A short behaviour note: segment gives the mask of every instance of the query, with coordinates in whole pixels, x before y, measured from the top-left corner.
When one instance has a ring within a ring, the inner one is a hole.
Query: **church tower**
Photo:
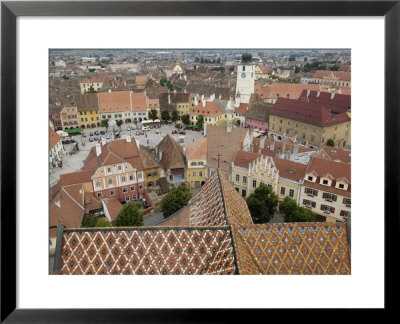
[[[252,57],[251,53],[244,53],[242,56],[242,61],[238,64],[237,71],[237,77],[236,94],[240,94],[240,103],[249,103],[250,99],[250,95],[254,93],[255,69],[255,65],[252,61]]]

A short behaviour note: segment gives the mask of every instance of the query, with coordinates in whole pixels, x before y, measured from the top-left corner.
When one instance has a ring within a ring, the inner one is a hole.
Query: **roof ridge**
[[[231,225],[228,218],[227,211],[225,204],[225,197],[222,186],[222,183],[220,179],[220,173],[218,168],[217,171],[217,177],[221,194],[222,198],[222,203],[225,217],[224,217],[227,224],[230,225]]]
[[[243,236],[238,229],[240,227],[238,226],[233,225],[231,226],[232,230],[233,244],[236,248],[237,244],[234,240],[241,240],[241,242],[244,246],[245,248],[248,252],[254,264],[258,269],[260,272],[260,274],[265,274],[263,270],[263,269],[259,263],[257,258],[254,255],[250,247],[247,242],[247,241]],[[239,257],[237,262],[239,274],[240,274],[240,265],[239,267],[240,262],[239,258],[241,258],[241,256],[240,252],[239,252],[235,255]]]

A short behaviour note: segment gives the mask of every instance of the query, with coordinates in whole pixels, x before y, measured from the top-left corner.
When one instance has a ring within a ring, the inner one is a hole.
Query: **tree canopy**
[[[123,123],[123,121],[121,120],[116,120],[116,123],[118,127],[122,125]]]
[[[172,113],[171,119],[174,123],[175,122],[178,120],[179,116],[177,110],[173,110]]]
[[[197,122],[196,126],[197,124],[200,128],[201,130],[203,127],[204,121],[204,117],[201,115],[199,115]]]
[[[117,216],[115,223],[115,226],[119,227],[126,226],[143,226],[143,215],[140,210],[140,204],[136,203],[136,204],[130,202],[126,204],[125,204],[122,209]]]
[[[190,123],[190,115],[186,114],[182,116],[181,119],[183,123],[184,125],[185,123],[185,125]]]
[[[162,110],[161,113],[161,119],[164,120],[169,120],[170,118],[170,114],[168,110]]]
[[[327,146],[329,146],[334,147],[334,140],[332,139],[328,139],[327,142]]]
[[[258,224],[262,223],[266,223],[270,220],[272,215],[274,214],[275,210],[278,205],[278,196],[273,192],[272,188],[262,183],[257,187],[253,193],[249,195],[246,201],[251,215],[254,223]]]
[[[173,214],[187,205],[188,201],[193,197],[188,187],[182,184],[172,189],[166,194],[162,200],[161,205],[161,209],[164,214],[165,219],[166,218]]]
[[[150,110],[148,115],[150,120],[151,118],[154,122],[155,118],[156,120],[158,116],[157,110],[153,108],[153,109]]]
[[[285,214],[284,219],[285,222],[315,222],[315,215],[310,209],[303,207],[299,207],[294,199],[292,199],[289,197],[285,197],[284,200],[279,203],[279,209],[281,213]]]
[[[101,121],[101,125],[102,127],[106,127],[107,128],[108,127],[108,123],[109,119],[102,119]]]

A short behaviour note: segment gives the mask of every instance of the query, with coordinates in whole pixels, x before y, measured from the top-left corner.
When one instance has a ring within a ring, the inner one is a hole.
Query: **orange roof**
[[[199,138],[194,142],[188,146],[187,145],[186,152],[186,157],[188,160],[195,159],[206,159],[207,157],[207,140],[206,136],[203,136]]]
[[[147,75],[137,75],[136,78],[136,85],[145,85],[147,83],[148,77]]]
[[[304,84],[282,83],[273,83],[266,86],[256,85],[255,88],[255,93],[259,95],[262,99],[267,98],[276,98],[281,97],[286,98],[295,99],[299,98],[303,90],[311,89],[312,90],[320,90],[320,85],[316,84]]]
[[[159,100],[160,99],[148,99],[147,104],[148,104],[148,108],[158,108],[160,107]]]
[[[257,153],[248,152],[239,150],[236,154],[234,160],[234,165],[240,167],[248,169],[246,168],[248,168],[250,163],[251,163],[257,159],[262,157],[262,155]]]
[[[313,78],[324,79],[332,80],[336,80],[351,81],[351,72],[339,71],[318,70],[317,70],[313,75]]]
[[[147,98],[145,94],[143,93],[136,93],[132,92],[131,95],[131,110],[134,111],[140,111],[145,112],[147,109]]]
[[[339,148],[327,146],[322,146],[319,150],[315,156],[316,157],[322,159],[330,160],[338,162],[349,163],[351,163],[351,151],[346,149]]]
[[[313,172],[321,177],[323,176],[330,175],[336,180],[344,178],[351,182],[351,165],[347,163],[338,162],[327,160],[321,159],[314,156],[311,160],[306,173]]]
[[[245,103],[241,103],[237,109],[236,108],[235,113],[242,115],[244,115],[248,110],[249,105]]]
[[[50,126],[49,128],[49,150],[51,150],[57,143],[61,138],[61,136],[56,133]]]
[[[115,91],[117,92],[112,92],[98,93],[98,97],[99,107],[100,112],[118,112],[129,111],[131,110],[130,95],[130,91]]]
[[[121,211],[123,207],[119,200],[115,198],[107,200],[104,201],[104,202],[109,213],[112,221],[115,221],[120,211]]]
[[[199,101],[198,105],[190,109],[188,112],[189,115],[202,115],[205,117],[215,117],[221,115],[222,113],[221,111],[215,102],[210,101],[206,101],[205,103],[205,107],[203,107],[203,103]]]
[[[300,163],[295,162],[288,160],[276,158],[273,158],[276,167],[279,171],[279,176],[284,178],[289,179],[296,181],[299,181],[304,178],[305,172],[307,168],[307,165]]]

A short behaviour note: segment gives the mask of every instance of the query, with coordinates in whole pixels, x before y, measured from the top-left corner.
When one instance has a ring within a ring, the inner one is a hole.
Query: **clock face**
[[[246,73],[242,73],[241,76],[243,78],[245,78],[246,77]]]

